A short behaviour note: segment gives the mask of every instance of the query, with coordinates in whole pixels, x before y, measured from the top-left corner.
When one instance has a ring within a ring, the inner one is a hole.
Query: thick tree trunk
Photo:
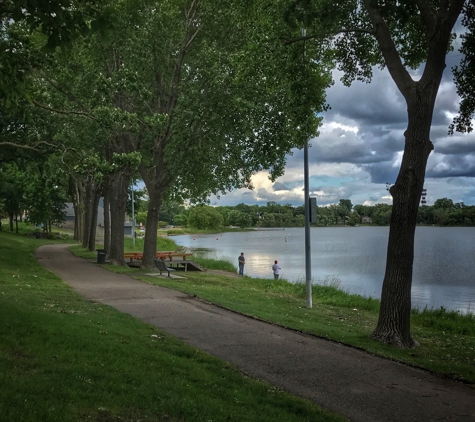
[[[144,249],[141,268],[146,269],[155,268],[154,260],[156,259],[157,243],[157,234],[159,214],[163,198],[163,192],[154,188],[155,192],[151,193],[149,189],[149,198],[148,209],[144,242]]]
[[[447,49],[452,35],[452,29],[464,6],[466,0],[454,0],[439,2],[437,9],[432,1],[424,0],[415,2],[425,27],[427,44],[427,56],[423,73],[419,81],[415,82],[404,66],[393,39],[392,29],[385,21],[378,3],[371,0],[364,0],[363,4],[372,23],[374,35],[378,42],[388,70],[390,74],[406,101],[408,113],[408,127],[405,133],[405,145],[403,158],[399,174],[395,184],[390,190],[393,197],[393,208],[391,217],[386,269],[383,285],[379,318],[376,328],[371,335],[373,339],[402,347],[413,347],[417,345],[410,333],[411,291],[414,254],[414,240],[418,209],[424,181],[427,160],[433,146],[429,138],[433,112],[436,98],[445,66]]]
[[[86,183],[85,190],[85,202],[84,204],[85,214],[83,231],[82,242],[82,247],[87,248],[89,244],[89,239],[92,219],[94,196],[95,198],[95,186],[94,181],[91,176],[89,176]]]
[[[101,194],[101,190],[96,187],[95,193],[92,206],[92,211],[90,228],[88,246],[88,251],[93,251],[97,248],[95,247],[96,241],[96,234],[98,215],[98,207]]]
[[[155,268],[154,261],[156,259],[157,241],[157,232],[159,215],[164,193],[171,186],[172,180],[169,175],[164,160],[164,146],[166,142],[157,143],[163,147],[154,149],[154,165],[151,170],[147,169],[142,163],[139,167],[139,172],[147,188],[149,195],[149,201],[143,255],[141,268],[146,269],[150,269]]]
[[[70,176],[69,189],[71,197],[72,197],[74,213],[75,213],[74,235],[74,239],[81,242],[84,229],[84,187],[82,182],[77,180],[72,176]]]
[[[417,346],[417,342],[412,339],[410,329],[411,295],[414,253],[414,241],[418,210],[424,182],[425,172],[428,157],[433,148],[429,135],[431,125],[434,95],[426,97],[419,90],[408,109],[409,119],[408,129],[405,133],[405,145],[403,158],[399,174],[395,184],[390,188],[390,192],[393,197],[393,204],[388,245],[386,269],[382,291],[379,319],[376,327],[371,335],[373,339],[404,348],[411,348]]]
[[[117,172],[110,177],[110,197],[111,201],[110,206],[111,228],[111,240],[109,258],[111,264],[116,265],[125,265],[124,254],[124,228],[127,199],[128,201],[127,189],[130,182],[129,171],[122,170],[122,171]]]
[[[109,178],[106,178],[105,184],[104,199],[104,248],[109,255],[111,242],[110,233],[111,233],[110,228],[110,211],[109,188]]]

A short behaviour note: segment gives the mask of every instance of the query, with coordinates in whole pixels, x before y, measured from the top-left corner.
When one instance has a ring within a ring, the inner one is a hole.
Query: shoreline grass
[[[134,421],[150,422],[207,421],[341,421],[345,419],[321,410],[311,402],[284,393],[267,384],[247,377],[233,366],[187,345],[154,327],[100,303],[89,302],[38,263],[33,254],[38,246],[47,243],[57,243],[50,240],[29,238],[0,232],[0,370],[0,413],[2,421],[13,422]]]

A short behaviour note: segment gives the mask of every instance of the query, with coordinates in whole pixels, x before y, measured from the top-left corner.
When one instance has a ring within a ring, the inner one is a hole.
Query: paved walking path
[[[470,386],[440,378],[424,371],[373,356],[353,348],[299,333],[246,317],[200,301],[183,293],[137,281],[128,276],[112,273],[95,264],[74,256],[64,245],[46,245],[37,250],[36,257],[44,266],[59,276],[76,291],[92,301],[104,303],[129,314],[221,359],[231,362],[251,376],[264,380],[289,392],[306,398],[325,408],[345,416],[354,421],[369,422],[388,421],[415,422],[438,421],[475,421],[475,389]]]

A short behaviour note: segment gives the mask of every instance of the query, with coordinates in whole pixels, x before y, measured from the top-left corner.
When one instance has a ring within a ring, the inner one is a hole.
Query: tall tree
[[[333,52],[338,68],[345,72],[343,82],[348,83],[355,79],[369,81],[372,74],[372,65],[385,66],[406,102],[408,117],[408,125],[404,135],[404,152],[399,173],[396,182],[390,189],[393,200],[386,268],[383,284],[379,320],[371,336],[375,340],[403,347],[414,347],[418,343],[411,337],[410,324],[412,273],[414,254],[414,240],[418,209],[424,181],[427,159],[434,146],[429,138],[435,101],[445,66],[446,55],[454,38],[452,31],[458,18],[465,16],[465,24],[473,23],[473,2],[466,0],[404,0],[394,1],[372,0],[351,0],[311,2],[307,0],[294,0],[288,10],[287,21],[292,27],[307,26],[310,32],[305,41],[325,42]],[[407,68],[416,68],[424,63],[421,77],[416,81]],[[322,32],[321,27],[325,21],[327,30]],[[288,44],[297,40],[287,39]]]
[[[329,82],[322,64],[305,58],[300,46],[284,47],[280,41],[276,16],[282,13],[285,2],[279,2],[280,9],[272,15],[267,14],[260,2],[251,12],[238,1],[219,3],[209,0],[184,0],[158,3],[150,0],[131,0],[115,3],[116,17],[121,23],[110,44],[104,45],[99,38],[93,43],[87,43],[82,48],[96,63],[95,81],[91,81],[76,69],[71,72],[88,81],[91,100],[76,103],[90,106],[90,114],[110,126],[109,150],[117,154],[142,153],[138,170],[147,187],[149,197],[143,266],[151,267],[155,258],[157,224],[164,194],[171,189],[171,196],[179,199],[204,200],[209,193],[224,192],[235,187],[250,186],[251,174],[262,169],[270,169],[274,178],[283,172],[286,153],[296,146],[301,146],[308,137],[316,134],[320,119],[315,114],[323,109],[324,89]],[[111,220],[118,221],[125,210],[126,195],[132,169],[123,167],[123,172],[108,176],[112,186],[117,186],[111,192]],[[119,263],[123,258],[119,246],[120,238],[113,238],[111,244],[111,261]],[[235,27],[236,31],[229,33],[229,27]]]

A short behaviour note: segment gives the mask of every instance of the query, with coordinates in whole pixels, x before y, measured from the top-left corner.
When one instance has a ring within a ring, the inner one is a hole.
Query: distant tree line
[[[231,226],[242,228],[259,227],[303,227],[305,223],[305,212],[304,205],[296,206],[289,204],[282,205],[272,201],[263,206],[242,204],[234,206],[218,206],[214,207],[202,204],[187,208],[175,202],[164,202],[160,216],[161,226],[166,224],[199,229],[218,229]],[[382,203],[373,205],[353,205],[350,199],[341,199],[338,204],[317,207],[317,223],[311,225],[322,227],[340,226],[371,225],[382,226],[389,225],[392,211],[392,205]],[[418,224],[422,225],[457,226],[475,226],[475,206],[466,205],[462,202],[456,203],[447,198],[436,199],[433,206],[423,205],[419,207]],[[137,213],[137,222],[146,221],[146,214],[145,211]]]

